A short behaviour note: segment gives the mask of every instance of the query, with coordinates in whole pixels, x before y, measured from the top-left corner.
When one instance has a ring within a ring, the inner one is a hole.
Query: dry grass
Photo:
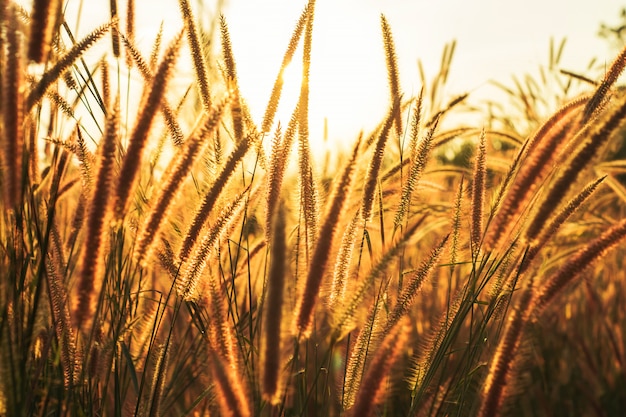
[[[626,98],[615,85],[626,61],[623,50],[597,85],[574,96],[571,84],[588,78],[575,76],[547,117],[542,118],[535,84],[531,101],[521,84],[511,99],[524,101],[522,116],[527,131],[512,130],[514,115],[486,114],[482,128],[457,124],[454,115],[464,111],[467,94],[450,97],[443,94],[456,44],[445,47],[439,74],[414,97],[405,97],[400,84],[391,21],[380,17],[389,86],[389,109],[373,132],[354,136],[354,145],[337,166],[321,173],[311,151],[308,112],[315,6],[311,0],[298,16],[258,129],[239,90],[235,57],[242,46],[231,43],[227,19],[218,17],[220,49],[208,50],[199,19],[188,0],[180,0],[180,33],[166,40],[161,29],[147,60],[135,45],[135,2],[110,3],[113,20],[76,41],[57,1],[36,1],[28,13],[9,1],[0,2],[0,159],[3,214],[0,219],[0,415],[206,415],[247,416],[616,415],[626,408],[623,387],[626,383],[624,250],[625,224],[624,163],[616,152],[626,130]],[[285,129],[275,123],[285,71],[302,43],[303,69],[300,98]],[[172,89],[181,52],[194,64],[189,89]],[[89,63],[86,52],[107,34],[112,36],[105,57]],[[456,137],[469,151],[451,162],[442,156]],[[130,91],[144,91],[139,105],[132,105]],[[269,157],[264,157],[264,135],[272,137]],[[121,73],[138,85],[123,87]]]

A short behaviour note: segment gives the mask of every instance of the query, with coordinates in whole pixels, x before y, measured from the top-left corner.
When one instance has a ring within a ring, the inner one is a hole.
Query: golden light
[[[346,149],[363,129],[367,130],[373,128],[385,114],[388,104],[387,82],[380,30],[379,13],[368,7],[366,12],[347,8],[340,2],[329,4],[320,1],[316,5],[313,35],[310,78],[309,113],[310,142],[317,159],[328,149]],[[225,13],[229,28],[238,70],[240,88],[257,124],[261,121],[289,39],[306,2],[287,2],[275,0],[261,4],[246,2],[231,2]],[[302,46],[300,45],[291,63],[285,71],[283,91],[274,126],[279,122],[284,127],[288,123],[299,96],[302,71]],[[324,120],[328,120],[329,144],[324,143]]]
[[[545,63],[550,36],[569,35],[569,48],[564,54],[569,60],[568,69],[582,69],[594,54],[599,54],[599,62],[613,54],[597,48],[599,41],[593,38],[598,29],[595,23],[586,25],[588,33],[583,33],[581,20],[597,22],[612,11],[607,7],[586,7],[584,12],[594,16],[580,16],[573,7],[561,9],[572,13],[547,27],[535,25],[530,37],[508,29],[516,28],[520,21],[536,21],[537,16],[530,5],[516,6],[516,17],[502,14],[494,18],[505,6],[493,9],[457,0],[440,3],[369,0],[316,1],[310,81],[309,114],[310,141],[316,155],[323,154],[326,149],[347,148],[362,130],[368,131],[376,126],[385,115],[389,105],[389,98],[380,27],[380,14],[384,13],[390,23],[395,40],[404,98],[412,97],[421,87],[416,62],[418,58],[423,62],[427,78],[432,78],[437,72],[443,46],[455,38],[458,42],[448,85],[448,93],[454,96],[471,90],[471,98],[493,94],[486,82],[495,78],[507,85],[511,74],[522,74]],[[192,2],[200,23],[206,27],[222,12],[226,18],[236,61],[242,97],[246,100],[256,124],[260,124],[287,45],[297,21],[308,1],[267,0],[263,1],[230,0]],[[163,43],[167,43],[183,25],[177,0],[150,2],[149,13],[137,13],[136,43],[147,57],[161,24],[164,30]],[[71,28],[81,28],[74,34],[80,37],[109,18],[108,2],[91,2],[88,7],[81,7],[81,1],[68,1],[66,13]],[[287,124],[299,95],[302,60],[301,45],[284,75],[284,87],[275,123]],[[103,40],[88,53],[97,60],[110,45],[110,40]],[[325,120],[328,120],[328,147],[323,142]],[[137,8],[144,11],[149,2],[137,1]],[[214,53],[219,51],[219,38],[213,40]],[[551,9],[560,7],[556,2],[542,5]],[[529,17],[521,18],[527,10]]]

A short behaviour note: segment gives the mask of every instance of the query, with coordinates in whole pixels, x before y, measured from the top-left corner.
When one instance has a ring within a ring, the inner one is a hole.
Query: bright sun
[[[327,150],[348,149],[362,130],[366,132],[374,128],[386,114],[389,104],[386,70],[380,28],[380,9],[370,4],[356,4],[352,1],[316,2],[310,77],[309,114],[310,144],[316,157],[324,155]],[[288,43],[306,1],[267,0],[262,2],[236,1],[227,2],[221,11],[226,17],[236,63],[241,93],[249,107],[255,122],[260,125]],[[164,30],[164,42],[172,38],[181,27],[182,22],[176,1],[156,2],[151,14],[138,15],[136,41],[140,50],[148,55],[161,23]],[[288,123],[299,96],[302,71],[302,41],[284,75],[284,84],[280,103],[271,134],[279,123],[284,127]],[[82,10],[81,32],[105,22],[109,16],[105,2],[96,2],[88,14]],[[214,4],[206,2],[207,9],[197,11],[204,16],[219,15],[219,11],[210,9]],[[410,80],[416,78],[412,70],[402,70],[400,74]],[[325,123],[327,123],[328,143],[324,142]],[[68,16],[79,15],[78,10],[70,10]],[[402,54],[398,54],[399,62],[402,67]],[[80,2],[70,2],[73,8]],[[220,47],[215,43],[217,53]]]
[[[328,5],[321,2],[316,5],[310,76],[309,119],[310,141],[314,154],[321,155],[328,149],[346,149],[363,129],[367,130],[373,128],[385,114],[388,104],[387,82],[380,31],[379,14],[373,10],[369,13],[343,10],[339,2]],[[236,60],[240,87],[257,124],[261,121],[288,42],[305,2],[287,2],[274,0],[266,2],[233,2],[227,10],[226,15]],[[284,127],[288,123],[299,96],[302,71],[302,47],[300,46],[284,74],[284,86],[274,128],[278,122]],[[325,119],[328,123],[329,144],[323,143]]]

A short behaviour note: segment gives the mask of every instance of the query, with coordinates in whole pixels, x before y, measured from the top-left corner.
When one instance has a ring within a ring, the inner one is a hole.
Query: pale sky
[[[370,129],[383,118],[389,105],[387,81],[380,29],[380,13],[385,15],[392,29],[399,61],[402,86],[405,97],[416,95],[420,88],[417,60],[421,58],[428,79],[436,75],[444,45],[456,38],[457,44],[446,93],[452,96],[471,91],[471,97],[487,97],[496,89],[487,82],[494,79],[510,86],[511,75],[535,71],[539,65],[547,64],[551,37],[558,41],[568,38],[562,59],[563,68],[583,73],[592,57],[609,64],[615,57],[606,42],[597,37],[600,22],[619,23],[619,12],[626,2],[615,0],[317,0],[314,30],[311,76],[310,128],[313,142],[321,140],[323,120],[328,117],[330,141],[351,142],[363,128]],[[222,11],[228,22],[243,97],[248,101],[256,121],[260,122],[286,46],[306,0],[226,0]],[[138,42],[149,49],[160,25],[164,21],[166,36],[173,36],[182,26],[177,0],[137,0]],[[85,32],[108,18],[108,0],[83,2],[81,31]],[[284,101],[278,116],[283,124],[287,123],[299,90],[299,64],[294,61],[291,80],[287,77]],[[69,7],[76,9],[79,0],[68,0]],[[120,13],[124,13],[126,1],[118,1]],[[208,11],[215,1],[205,1]],[[195,8],[199,2],[191,0]]]
[[[385,115],[389,102],[380,27],[380,13],[384,14],[391,25],[396,45],[405,97],[415,95],[421,87],[417,64],[418,57],[424,65],[427,78],[432,78],[438,70],[444,45],[456,38],[457,44],[447,91],[451,96],[470,91],[472,96],[488,96],[495,88],[487,83],[491,78],[510,85],[511,74],[520,75],[548,62],[550,37],[558,40],[568,37],[561,63],[566,69],[583,72],[593,56],[601,62],[611,62],[613,55],[606,43],[596,36],[600,22],[616,23],[623,3],[616,0],[412,0],[318,0],[316,5],[311,76],[311,130],[319,134],[324,117],[328,117],[330,137],[336,140],[352,140],[362,128],[372,128]],[[225,14],[228,20],[239,69],[241,89],[248,91],[252,107],[256,107],[251,99],[259,97],[258,107],[264,106],[292,29],[305,1],[281,0],[258,1],[244,0],[231,0]],[[288,111],[281,115],[287,122]]]

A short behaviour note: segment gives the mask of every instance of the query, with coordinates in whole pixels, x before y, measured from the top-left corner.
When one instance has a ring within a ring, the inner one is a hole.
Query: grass
[[[170,40],[159,34],[148,58],[134,45],[134,2],[110,2],[113,19],[81,40],[75,39],[58,2],[35,2],[28,11],[7,0],[0,3],[0,113],[2,214],[0,223],[0,415],[195,415],[254,416],[618,415],[625,410],[626,358],[624,348],[626,286],[623,279],[626,224],[621,148],[626,122],[626,97],[615,85],[626,64],[626,50],[621,52],[599,82],[556,69],[562,46],[551,49],[550,72],[542,87],[562,90],[543,101],[541,86],[530,78],[508,89],[512,102],[486,106],[482,128],[455,123],[455,115],[467,111],[468,94],[446,97],[443,92],[455,45],[445,47],[440,73],[414,98],[404,96],[400,84],[391,22],[381,15],[381,29],[389,81],[389,108],[374,131],[355,135],[353,146],[336,167],[320,172],[310,145],[308,113],[310,53],[315,42],[315,1],[310,1],[295,22],[261,125],[257,126],[238,88],[236,55],[224,16],[218,21],[220,53],[212,53],[191,4],[180,0],[181,32]],[[275,122],[285,68],[294,58],[304,61],[300,97],[285,128]],[[194,79],[187,89],[171,89],[183,58],[192,63]],[[86,53],[110,36],[110,46],[100,61],[89,62]],[[456,139],[469,151],[451,159],[443,157]],[[141,91],[139,103],[129,99]]]

